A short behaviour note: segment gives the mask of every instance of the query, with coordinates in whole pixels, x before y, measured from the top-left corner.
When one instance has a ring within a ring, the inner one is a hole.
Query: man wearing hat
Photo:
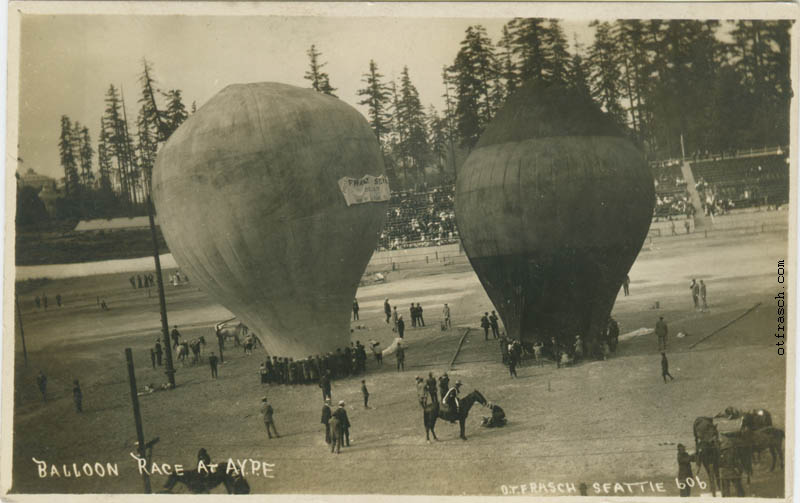
[[[439,395],[443,397],[445,396],[449,388],[449,378],[446,372],[441,376],[439,377],[438,381],[439,391]]]
[[[262,398],[262,403],[261,412],[263,416],[265,426],[267,430],[268,436],[271,440],[272,436],[270,429],[271,428],[274,433],[276,438],[280,438],[275,427],[273,419],[273,410],[272,406],[268,402],[267,397]]]
[[[457,380],[454,385],[454,386],[449,389],[447,393],[443,398],[443,402],[450,410],[453,417],[458,415],[459,407],[458,395],[462,384],[461,380]],[[449,421],[454,423],[454,418]]]
[[[327,444],[331,444],[330,427],[329,422],[332,415],[331,406],[331,402],[330,398],[326,398],[323,405],[321,419],[321,423],[325,425],[325,441]]]
[[[333,413],[333,417],[336,417],[342,427],[342,431],[346,447],[350,447],[349,435],[349,431],[350,425],[348,417],[345,408],[345,402],[342,400],[338,402],[338,408]]]
[[[387,298],[386,297],[384,304],[384,310],[386,317],[386,323],[388,324],[390,320],[392,315],[392,311],[389,303],[389,299]]]
[[[677,447],[678,477],[679,481],[683,483],[684,488],[680,490],[680,497],[690,497],[691,487],[686,483],[687,479],[693,478],[693,473],[691,467],[691,462],[696,460],[696,455],[689,455],[686,451],[684,444],[678,444]]]

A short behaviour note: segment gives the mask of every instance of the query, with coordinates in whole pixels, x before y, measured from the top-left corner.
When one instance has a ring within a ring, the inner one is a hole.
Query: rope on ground
[[[689,349],[692,349],[699,344],[714,335],[738,321],[750,313],[762,304],[758,302],[737,317],[720,327],[710,333],[699,340],[693,344],[689,346]]]
[[[454,355],[449,364],[449,369],[452,370],[453,365],[458,356],[463,345],[465,339],[470,330],[470,328],[466,328],[463,335],[462,336],[459,343]]]

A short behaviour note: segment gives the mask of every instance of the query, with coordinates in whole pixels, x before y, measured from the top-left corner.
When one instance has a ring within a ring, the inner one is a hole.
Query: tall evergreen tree
[[[402,140],[399,145],[399,154],[409,160],[409,166],[413,169],[424,179],[424,162],[428,151],[425,113],[420,101],[418,91],[411,81],[407,65],[405,66],[401,74],[399,96],[397,113],[400,117],[402,126]]]
[[[546,49],[546,58],[544,62],[544,73],[550,81],[560,84],[566,84],[569,75],[570,55],[568,51],[568,42],[561,26],[557,19],[549,19],[547,26],[543,29],[542,38],[543,44]]]
[[[94,175],[92,169],[92,161],[94,153],[88,128],[84,126],[80,128],[79,156],[81,171],[81,181],[84,187],[88,189],[92,188],[94,183]]]
[[[310,62],[309,70],[305,74],[304,78],[310,81],[313,89],[319,92],[333,96],[337,96],[333,92],[337,88],[333,88],[330,83],[328,74],[321,69],[328,63],[323,63],[318,60],[322,54],[318,51],[313,43],[311,47],[307,52]]]
[[[546,42],[547,38],[545,20],[538,18],[514,18],[508,24],[513,46],[513,53],[519,59],[519,73],[522,83],[531,79],[542,79],[545,75],[547,64],[547,51]]]
[[[65,177],[65,192],[68,197],[77,197],[79,192],[80,182],[77,162],[75,154],[75,146],[74,129],[68,116],[62,114],[61,121],[61,132],[59,142],[60,161]]]
[[[98,140],[98,146],[97,150],[98,158],[98,168],[100,187],[102,193],[109,194],[113,191],[112,176],[112,170],[113,168],[111,158],[109,154],[108,145],[106,134],[105,119],[101,116],[100,132]]]
[[[517,88],[521,85],[521,81],[518,66],[515,61],[514,50],[514,43],[510,29],[509,30],[510,23],[507,23],[503,26],[501,40],[497,43],[500,50],[497,56],[499,67],[499,73],[503,80],[503,101],[516,91]]]
[[[383,150],[385,151],[385,142],[390,131],[390,117],[388,111],[390,104],[390,94],[388,86],[382,81],[383,75],[378,72],[378,68],[374,60],[370,60],[368,73],[363,75],[362,80],[365,84],[364,88],[358,90],[357,94],[364,97],[358,104],[367,106],[367,115],[371,126]]]
[[[188,114],[182,100],[182,94],[180,90],[172,89],[165,93],[162,93],[166,100],[166,109],[164,113],[166,128],[165,127],[166,136],[163,141],[166,141],[177,128],[188,118]]]
[[[616,45],[611,32],[611,24],[607,22],[600,23],[595,21],[589,25],[596,27],[594,42],[590,49],[589,54],[591,69],[590,79],[592,94],[596,101],[620,124],[625,124],[625,112],[620,102],[621,92],[620,85],[621,73]]]

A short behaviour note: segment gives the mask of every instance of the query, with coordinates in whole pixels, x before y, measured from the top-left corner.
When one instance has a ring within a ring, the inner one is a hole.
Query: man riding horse
[[[454,385],[450,388],[442,399],[442,404],[446,407],[442,412],[442,416],[448,419],[453,424],[458,417],[460,412],[459,407],[459,402],[458,397],[462,382],[458,379]]]

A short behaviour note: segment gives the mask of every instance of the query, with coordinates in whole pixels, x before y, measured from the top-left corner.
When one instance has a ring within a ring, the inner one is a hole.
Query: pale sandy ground
[[[534,482],[588,483],[591,495],[593,482],[661,482],[669,495],[676,495],[675,443],[693,444],[691,428],[694,417],[713,414],[728,406],[769,408],[777,425],[784,425],[785,358],[779,357],[773,345],[775,324],[776,261],[787,256],[786,236],[779,234],[728,235],[706,239],[686,238],[662,239],[639,257],[631,272],[631,297],[619,297],[614,313],[624,332],[653,325],[660,314],[670,323],[671,333],[688,332],[690,337],[670,340],[670,370],[677,380],[666,385],[661,381],[659,359],[652,336],[625,340],[612,360],[566,368],[523,366],[513,381],[499,361],[497,343],[483,341],[483,333],[471,331],[450,375],[503,406],[510,420],[506,428],[491,431],[477,426],[486,409],[475,408],[467,421],[468,442],[457,440],[457,426],[439,422],[437,429],[441,442],[426,445],[421,413],[414,399],[413,375],[446,370],[464,330],[438,331],[441,305],[449,302],[456,326],[476,326],[481,313],[491,307],[474,274],[463,264],[390,274],[388,283],[359,289],[362,319],[354,324],[353,340],[379,339],[385,347],[394,338],[381,317],[384,297],[400,305],[405,318],[410,301],[423,303],[428,328],[406,330],[410,346],[405,373],[395,372],[393,356],[379,369],[371,359],[366,377],[374,409],[365,410],[360,404],[360,377],[334,382],[334,400],[346,399],[353,425],[352,446],[337,457],[327,452],[321,436],[319,389],[314,385],[261,387],[257,374],[259,357],[226,352],[219,380],[211,381],[206,366],[178,368],[178,389],[141,398],[146,438],[161,437],[154,454],[158,462],[191,464],[199,447],[206,447],[214,459],[253,458],[275,463],[274,478],[247,477],[254,493],[502,494],[512,486]],[[65,298],[64,308],[36,312],[29,293],[21,298],[30,363],[25,370],[18,350],[14,464],[15,490],[22,492],[141,492],[141,480],[129,455],[135,438],[122,348],[133,347],[139,384],[164,382],[163,372],[151,370],[147,350],[160,330],[157,299],[130,287],[125,274],[58,281],[45,286],[51,299],[58,290]],[[179,324],[185,337],[211,334],[210,325],[230,314],[192,286],[168,289],[169,322]],[[32,456],[54,463],[97,461],[119,462],[119,478],[38,478]],[[747,495],[778,497],[784,492],[782,475],[768,472],[767,455],[757,469]],[[267,440],[257,409],[265,392],[273,402],[280,440]],[[708,282],[710,313],[692,311],[688,283],[694,275]],[[745,318],[692,349],[688,346],[758,302],[763,305]],[[38,401],[34,376],[40,367],[49,375],[52,400],[45,405]],[[71,379],[82,379],[85,414],[72,411]],[[103,313],[95,306],[98,294],[109,299],[110,311]],[[155,475],[154,486],[162,484],[165,477]],[[648,309],[658,299],[661,311]]]

